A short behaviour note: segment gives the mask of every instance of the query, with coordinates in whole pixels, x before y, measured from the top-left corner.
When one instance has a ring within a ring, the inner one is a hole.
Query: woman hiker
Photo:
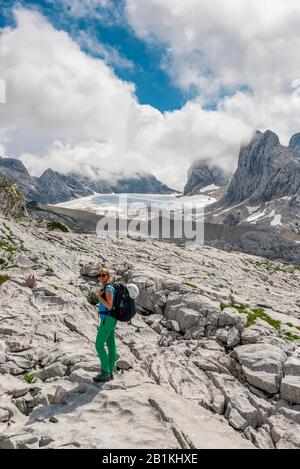
[[[99,309],[100,323],[98,328],[98,332],[95,345],[101,364],[101,373],[94,378],[94,381],[99,382],[105,382],[113,379],[114,366],[117,358],[115,335],[115,328],[117,320],[109,315],[109,311],[112,309],[115,292],[115,290],[112,284],[113,279],[108,269],[102,268],[100,271],[98,276],[101,287],[98,294],[99,300]],[[108,353],[105,348],[105,344],[107,345]]]

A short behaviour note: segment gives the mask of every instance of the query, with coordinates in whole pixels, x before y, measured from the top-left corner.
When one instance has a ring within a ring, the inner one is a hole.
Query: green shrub
[[[59,230],[66,233],[67,232],[69,232],[69,230],[66,226],[59,222],[53,220],[48,222],[47,225],[48,230],[52,231],[55,230]]]
[[[5,282],[10,280],[10,276],[8,275],[0,275],[0,285],[4,284]]]
[[[281,322],[277,320],[275,320],[270,316],[261,308],[254,308],[248,315],[247,324],[247,328],[255,323],[257,318],[259,318],[265,321],[273,327],[278,331],[280,331],[281,327]]]
[[[91,305],[96,306],[99,302],[99,300],[97,294],[94,292],[90,292],[88,295],[88,301]]]
[[[187,282],[189,283],[184,284],[188,286],[189,286],[189,287],[194,289],[198,288],[198,286],[194,284]]]
[[[293,334],[290,332],[285,332],[284,335],[286,339],[291,341],[298,340],[300,339],[300,336]]]
[[[82,252],[87,253],[91,253],[94,251],[91,251],[91,250],[81,246],[80,248],[79,246],[79,250]]]
[[[275,320],[265,312],[263,308],[255,308],[249,311],[249,305],[240,303],[238,304],[232,301],[226,304],[222,302],[220,305],[221,311],[228,307],[234,308],[241,314],[247,315],[247,320],[246,327],[253,325],[256,321],[257,317],[265,321],[277,330],[280,331],[281,329],[281,321]]]
[[[14,247],[6,243],[2,242],[0,242],[0,249],[1,249],[10,253],[13,253],[17,250]]]
[[[33,375],[29,373],[25,375],[24,375],[23,379],[29,384],[32,384],[36,382],[36,377]]]

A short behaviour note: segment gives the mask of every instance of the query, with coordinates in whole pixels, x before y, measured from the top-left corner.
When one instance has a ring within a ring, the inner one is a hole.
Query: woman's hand
[[[101,300],[101,296],[103,291],[102,289],[99,289],[98,294],[98,299]]]

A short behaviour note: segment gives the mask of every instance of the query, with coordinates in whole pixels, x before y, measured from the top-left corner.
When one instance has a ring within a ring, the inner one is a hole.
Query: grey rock
[[[59,423],[59,421],[56,417],[52,416],[49,418],[49,422],[54,423]]]
[[[207,376],[211,379],[213,384],[221,391],[225,398],[225,402],[226,404],[230,403],[229,411],[233,407],[243,419],[251,426],[255,428],[258,425],[262,423],[262,416],[260,410],[251,403],[249,397],[249,393],[233,376],[227,375],[220,375],[216,373],[206,372]],[[234,413],[233,415],[238,416]]]
[[[96,278],[97,277],[102,266],[102,263],[99,263],[95,264],[94,262],[90,262],[86,264],[83,264],[80,270],[81,275],[84,275],[89,277]]]
[[[3,422],[4,423],[9,421],[10,415],[9,411],[6,409],[0,408],[0,422]]]
[[[166,326],[167,328],[176,332],[180,332],[180,327],[178,322],[173,320],[169,320],[166,322]]]
[[[162,330],[163,332],[163,326],[162,328],[161,324],[157,323],[153,323],[155,324],[151,325],[151,327],[157,334],[161,334]]]
[[[211,410],[215,412],[220,415],[223,415],[225,407],[225,397],[221,391],[217,388],[211,384],[210,388],[212,397],[212,402],[210,406]]]
[[[39,441],[39,446],[40,448],[48,446],[48,445],[54,441],[55,441],[55,440],[48,436],[42,436]]]
[[[55,394],[51,403],[54,404],[62,404],[66,403],[68,394],[66,390],[61,386],[58,386],[56,389]]]
[[[198,193],[201,189],[210,185],[222,186],[228,184],[230,176],[224,172],[221,168],[211,164],[204,160],[197,160],[191,167],[188,172],[188,180],[186,185],[184,189],[184,195],[194,195]]]
[[[242,431],[246,429],[247,427],[247,422],[240,414],[236,409],[232,407],[230,403],[229,403],[226,410],[225,415],[229,422],[236,430]]]
[[[35,399],[29,394],[28,394],[23,397],[20,397],[13,400],[15,401],[13,401],[17,408],[21,413],[25,415],[29,415],[30,413],[37,404],[36,405]]]
[[[241,220],[240,213],[239,211],[235,211],[231,210],[233,211],[228,212],[224,218],[224,221],[225,225],[238,225]]]
[[[281,415],[273,415],[265,422],[270,426],[271,430],[271,436],[274,443],[277,449],[300,448],[300,426],[294,422],[286,418]]]
[[[269,432],[265,429],[261,427],[257,431],[251,427],[247,427],[244,433],[247,439],[251,440],[255,445],[256,446],[261,449],[274,449],[275,447]]]
[[[235,328],[233,328],[229,331],[227,339],[227,346],[230,347],[234,347],[240,343],[240,339],[241,340],[239,331]]]
[[[289,405],[287,401],[281,400],[277,405],[278,408],[280,413],[286,417],[287,419],[292,421],[300,425],[300,405]]]
[[[251,141],[249,145],[241,147],[239,158],[238,168],[233,177],[228,191],[227,200],[230,202],[240,202],[247,199],[254,204],[269,201],[275,198],[294,195],[300,190],[300,166],[298,158],[294,155],[296,150],[292,147],[288,148],[281,145],[277,135],[269,130],[263,133],[257,131]],[[293,139],[293,143],[298,139]]]
[[[265,257],[269,259],[281,259],[285,261],[292,262],[296,264],[300,264],[300,248],[299,244],[284,238],[276,233],[269,230],[254,230],[250,228],[247,232],[241,235],[238,244],[238,249],[246,253]]]
[[[0,212],[7,217],[12,218],[19,219],[28,216],[26,205],[24,197],[22,193],[19,189],[16,184],[9,180],[0,176]]]
[[[225,329],[221,328],[216,331],[216,339],[225,344],[227,344],[227,342],[229,331],[228,331]]]
[[[243,345],[235,348],[234,353],[238,360],[241,364],[243,373],[250,384],[271,394],[274,394],[279,391],[283,370],[283,365],[287,358],[285,353],[278,348],[268,344],[253,344],[251,345]]]
[[[276,332],[273,328],[271,329],[265,325],[261,323],[257,324],[255,324],[251,326],[244,329],[241,335],[242,345],[253,344],[259,342],[271,334],[276,334]]]
[[[287,360],[284,365],[284,370],[285,376],[289,375],[298,376],[299,380],[299,385],[300,383],[300,350],[298,349],[293,352],[293,353]]]
[[[282,398],[288,401],[296,404],[300,404],[300,376],[288,375],[283,378],[281,384],[280,390]]]
[[[243,316],[237,312],[234,308],[232,308],[226,307],[220,314],[219,323],[219,327],[234,326],[236,326],[239,330],[244,328],[245,322],[246,322],[244,316]]]
[[[6,354],[4,353],[0,353],[0,364],[2,365],[6,363],[7,359]]]
[[[47,367],[40,371],[32,373],[34,374],[34,375],[38,377],[43,381],[48,380],[52,378],[65,376],[67,367],[60,363],[56,363],[58,364],[53,364]]]
[[[124,359],[119,359],[116,363],[117,369],[122,370],[130,370],[128,369],[133,368],[133,364],[129,361]]]
[[[300,133],[298,133],[294,134],[291,138],[289,143],[289,147],[294,149],[295,148],[299,148],[300,146]]]

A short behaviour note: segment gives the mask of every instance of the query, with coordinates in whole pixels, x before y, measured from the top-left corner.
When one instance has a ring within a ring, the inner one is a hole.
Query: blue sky
[[[135,83],[136,89],[136,94],[140,104],[148,104],[158,109],[162,112],[181,108],[191,95],[173,85],[169,76],[165,73],[160,65],[167,52],[161,43],[149,44],[140,40],[126,22],[121,20],[111,19],[106,16],[96,18],[89,15],[82,17],[77,17],[66,10],[62,10],[59,1],[50,0],[26,1],[3,0],[0,7],[0,26],[13,25],[12,6],[20,5],[39,10],[48,18],[55,28],[67,31],[75,40],[83,32],[92,39],[95,44],[97,40],[101,44],[116,49],[124,61],[128,60],[131,66],[120,66],[116,63],[110,64],[121,79]],[[95,50],[89,50],[84,44],[80,44],[83,50],[96,57]],[[120,9],[121,0],[117,0]]]

